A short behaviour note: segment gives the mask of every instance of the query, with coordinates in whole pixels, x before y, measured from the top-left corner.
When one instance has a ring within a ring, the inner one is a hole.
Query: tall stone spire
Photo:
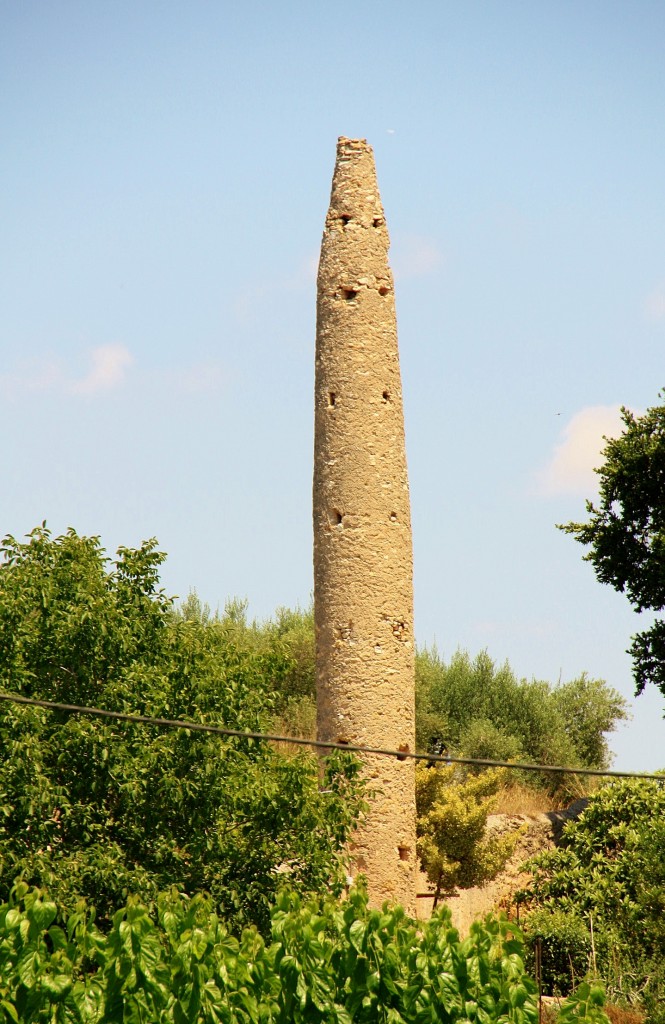
[[[340,139],[322,245],[318,279],[315,396],[314,537],[314,590],[317,658],[317,706],[319,739],[413,751],[415,745],[412,544],[393,280],[387,257],[389,242],[371,149],[364,140]],[[355,835],[353,850],[355,870],[367,876],[371,903],[396,900],[415,914],[415,820],[414,761],[363,754],[368,782],[374,793],[365,825]]]

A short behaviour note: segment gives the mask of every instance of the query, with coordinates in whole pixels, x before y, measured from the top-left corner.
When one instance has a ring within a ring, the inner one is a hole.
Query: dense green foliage
[[[417,748],[422,751],[441,745],[452,754],[510,760],[600,768],[608,767],[612,758],[606,737],[629,715],[626,702],[617,691],[584,673],[569,682],[553,686],[545,681],[519,679],[507,663],[498,667],[485,650],[474,658],[460,650],[446,663],[435,648],[424,648],[416,655],[416,712]],[[274,619],[261,623],[247,621],[245,602],[230,601],[222,613],[213,614],[191,593],[176,614],[195,621],[217,621],[228,633],[237,649],[281,658],[285,671],[273,677],[275,718],[291,734],[313,736],[315,731],[315,664],[313,610],[278,609]],[[525,777],[525,781],[550,787],[552,775]],[[555,788],[567,783],[559,776],[554,778]]]
[[[569,682],[553,686],[545,681],[519,679],[507,663],[498,667],[485,650],[474,658],[460,650],[446,663],[434,648],[425,648],[416,655],[416,714],[417,748],[423,752],[441,745],[454,755],[600,768],[608,767],[612,758],[606,737],[629,715],[626,702],[617,691],[584,673]],[[281,657],[286,671],[274,677],[274,708],[278,724],[292,734],[313,736],[315,731],[315,674],[313,611],[279,609],[273,621],[247,623],[245,603],[232,600],[221,614],[212,615],[193,594],[185,601],[178,614],[195,620],[216,621],[230,634],[237,649]],[[525,782],[560,790],[571,782],[560,776],[525,776]]]
[[[533,914],[525,926],[533,936],[542,935],[544,940],[543,964],[545,982],[564,988],[571,979],[571,967],[578,977],[595,968],[614,994],[628,998],[644,997],[649,1005],[665,1007],[665,782],[630,780],[610,783],[595,794],[580,817],[566,826],[559,849],[539,855],[530,865],[535,881],[521,897]]]
[[[453,766],[430,768],[421,763],[416,768],[417,850],[421,864],[437,895],[452,893],[457,888],[468,888],[492,879],[504,866],[515,848],[518,832],[502,835],[488,835],[486,831],[487,818],[493,807],[496,794],[506,777],[502,770],[488,770],[478,776],[470,775],[461,767]]]
[[[587,502],[588,521],[583,523],[572,522],[560,527],[590,549],[584,558],[592,563],[598,580],[625,594],[636,611],[662,611],[665,606],[665,405],[650,408],[643,416],[636,416],[626,409],[622,409],[624,428],[620,438],[608,440],[603,453],[604,462],[597,471],[600,477],[599,505]],[[656,684],[665,696],[665,621],[657,619],[653,624],[633,637],[630,652],[633,658],[634,674],[638,694],[648,682]]]
[[[207,897],[183,898],[175,891],[161,896],[153,913],[133,899],[116,913],[109,934],[100,933],[89,910],[60,914],[56,905],[37,891],[20,885],[0,911],[0,1021],[15,1024],[186,1024],[449,1024],[535,1024],[539,1017],[534,983],[524,972],[522,939],[513,925],[491,918],[472,926],[470,937],[461,943],[446,910],[419,928],[397,908],[370,911],[362,891],[353,891],[347,901],[303,901],[295,895],[281,894],[272,915],[270,940],[264,941],[255,929],[246,929],[238,939],[229,934]],[[564,1020],[605,1024],[602,991],[584,985],[564,1008]]]
[[[465,652],[457,652],[446,665],[435,650],[424,649],[417,656],[417,744],[421,749],[436,740],[445,744],[452,754],[462,750],[466,756],[502,760],[518,760],[542,764],[605,768],[611,760],[606,737],[627,714],[627,705],[623,698],[601,680],[593,680],[584,674],[572,681],[553,687],[544,681],[518,679],[508,664],[498,667],[485,651],[473,659]],[[563,776],[543,775],[525,780],[560,790],[571,783]]]
[[[316,699],[314,620],[312,607],[307,610],[278,608],[273,619],[263,622],[247,621],[247,602],[236,599],[228,600],[221,614],[218,610],[213,613],[207,604],[202,603],[194,591],[188,597],[173,611],[177,618],[221,627],[235,649],[249,654],[278,658],[284,670],[270,678],[273,713],[273,726],[284,734],[306,738],[314,738],[316,733]]]
[[[467,943],[460,943],[444,917],[420,931],[397,910],[371,914],[357,893],[345,908],[298,903],[316,893],[342,893],[347,842],[363,806],[358,761],[342,754],[328,759],[323,777],[314,756],[245,737],[228,738],[89,718],[0,702],[0,899],[8,902],[0,931],[4,1019],[60,1021],[313,1021],[516,1021],[532,1020],[529,985],[523,978],[518,942],[511,946],[504,925],[477,926]],[[187,719],[243,730],[312,733],[314,669],[312,612],[281,610],[271,623],[247,623],[245,604],[234,600],[218,615],[191,596],[177,609],[158,586],[162,556],[153,540],[108,560],[97,538],[81,538],[72,530],[57,539],[41,526],[23,543],[5,538],[0,565],[0,689],[38,698],[161,717]],[[444,740],[454,754],[600,765],[609,760],[605,736],[626,713],[622,699],[603,683],[585,677],[560,687],[517,679],[507,665],[498,670],[487,656],[456,655],[447,666],[432,650],[418,655],[418,728],[422,746]],[[493,874],[508,850],[486,844],[482,834],[496,777],[446,768],[424,773],[420,791],[419,847],[431,875],[442,888],[473,884]],[[586,988],[567,1012],[594,1014],[598,996]]]
[[[106,917],[133,892],[148,901],[173,884],[186,893],[208,890],[222,916],[236,928],[253,921],[266,929],[274,894],[285,885],[303,891],[340,890],[344,880],[343,850],[359,810],[358,763],[347,757],[330,758],[322,786],[316,760],[309,752],[287,757],[267,743],[72,716],[1,702],[0,707],[0,898],[6,897],[16,876],[46,888],[70,909],[84,895]],[[7,537],[0,566],[0,689],[28,696],[161,717],[189,719],[244,730],[267,730],[273,714],[274,694],[293,663],[277,645],[262,651],[236,645],[229,623],[173,614],[172,603],[159,588],[160,553],[150,541],[136,550],[120,549],[116,562],[108,562],[97,538],[82,538],[72,531],[56,539],[40,527],[23,544]]]
[[[498,668],[485,651],[474,659],[460,651],[446,664],[435,650],[424,649],[416,657],[416,700],[417,746],[419,750],[446,747],[455,755],[605,768],[611,760],[606,737],[628,713],[623,698],[603,682],[582,674],[578,679],[553,687],[544,682],[519,680],[507,664]],[[515,844],[511,836],[486,836],[485,827],[498,787],[513,780],[484,770],[476,779],[471,771],[460,767],[418,772],[418,854],[432,885],[443,893],[488,881],[502,869]],[[313,736],[315,732],[315,690],[313,617],[310,611],[279,610],[273,622],[248,623],[245,604],[234,600],[215,618],[230,633],[237,648],[289,659],[289,668],[276,679],[275,727],[292,735]],[[547,790],[562,802],[585,791],[576,776],[523,773],[520,782]],[[191,594],[178,613],[185,617],[209,622],[214,616]]]

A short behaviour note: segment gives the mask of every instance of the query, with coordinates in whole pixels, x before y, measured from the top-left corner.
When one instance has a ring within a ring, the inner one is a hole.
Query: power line
[[[14,694],[0,693],[0,700],[11,703],[45,708],[49,710],[129,722],[135,724],[152,725],[169,729],[180,729],[208,733],[222,736],[283,743],[326,749],[336,749],[349,752],[372,754],[393,757],[399,760],[411,759],[437,763],[467,765],[485,767],[500,767],[515,770],[607,777],[645,779],[665,782],[665,774],[639,773],[502,761],[493,759],[456,757],[445,754],[422,753],[327,741],[316,740],[235,729],[178,719],[171,719],[110,711],[92,707],[41,700]]]

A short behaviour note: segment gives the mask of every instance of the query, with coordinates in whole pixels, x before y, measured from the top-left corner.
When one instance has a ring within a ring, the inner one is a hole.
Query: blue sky
[[[0,114],[2,129],[0,381],[0,533],[24,534],[45,518],[52,529],[99,534],[109,551],[155,535],[167,553],[164,587],[184,597],[191,588],[215,607],[234,595],[248,598],[253,616],[310,601],[315,272],[338,135],[367,138],[373,146],[391,238],[397,297],[415,547],[416,637],[448,656],[459,646],[508,660],[521,676],[565,681],[585,670],[632,697],[628,638],[640,625],[624,598],[597,583],[578,546],[554,525],[583,515],[603,434],[616,430],[620,403],[638,411],[658,402],[665,335],[664,83],[662,69],[665,8],[660,2],[391,2],[224,2],[0,0]],[[617,768],[651,770],[665,764],[664,700],[656,690],[635,702],[633,721],[613,737]]]

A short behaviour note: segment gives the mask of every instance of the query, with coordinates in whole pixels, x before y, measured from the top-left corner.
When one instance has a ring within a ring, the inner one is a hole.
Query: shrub
[[[96,929],[93,912],[82,908],[67,915],[44,895],[21,884],[0,911],[0,1020],[33,1024],[43,1021],[87,1024],[329,1024],[536,1024],[538,1013],[535,984],[524,971],[522,937],[512,924],[490,917],[473,925],[469,938],[461,942],[444,909],[419,929],[398,907],[369,910],[365,893],[355,889],[346,901],[304,901],[294,894],[281,893],[273,911],[270,941],[264,941],[255,929],[246,929],[238,939],[230,935],[205,896],[187,900],[174,891],[161,896],[153,913],[133,899],[115,913],[108,936]],[[602,1010],[602,992],[586,987],[564,1005],[562,1020],[608,1024]]]
[[[491,879],[500,871],[514,850],[519,832],[504,836],[486,835],[487,818],[505,774],[501,771],[487,771],[477,777],[469,775],[455,766],[430,768],[420,763],[416,768],[417,850],[424,870],[437,892],[451,893],[458,887],[467,888]]]
[[[564,828],[560,848],[535,857],[529,865],[534,881],[518,898],[531,910],[540,910],[533,928],[540,928],[550,914],[553,952],[562,974],[562,955],[571,936],[589,932],[593,922],[595,954],[594,966],[614,996],[631,1000],[641,999],[659,1006],[665,1004],[665,786],[661,782],[644,780],[621,780],[604,786],[591,796],[583,814]],[[530,917],[524,926],[531,933]]]
[[[472,659],[467,652],[459,651],[445,664],[435,648],[420,650],[416,657],[417,738],[422,750],[433,740],[443,743],[450,752],[499,760],[523,760],[541,764],[604,768],[609,764],[610,756],[606,737],[627,714],[627,705],[623,698],[601,680],[592,680],[584,674],[571,682],[553,687],[545,681],[518,679],[508,663],[498,667],[484,650]],[[523,780],[559,794],[579,795],[575,776],[529,773]]]
[[[589,927],[576,915],[554,910],[539,910],[530,915],[525,926],[525,933],[528,943],[525,961],[532,974],[536,972],[536,949],[540,946],[541,984],[544,993],[550,995],[568,994],[574,989],[575,985],[586,977],[592,965],[591,937]]]

